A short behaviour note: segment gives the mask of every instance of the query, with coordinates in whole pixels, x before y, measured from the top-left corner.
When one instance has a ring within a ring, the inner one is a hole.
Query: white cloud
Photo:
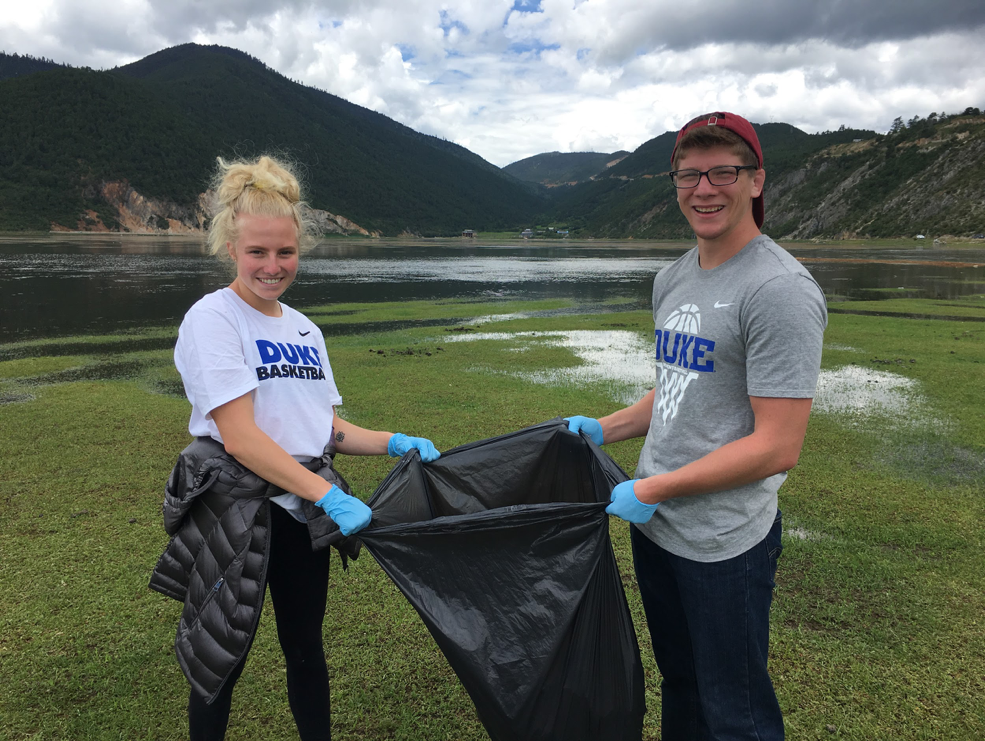
[[[980,42],[985,22],[985,4],[968,0],[900,4],[890,0],[760,0],[755,6],[735,0],[698,1],[687,6],[665,0],[641,4],[636,0],[492,0],[480,3],[457,0],[92,0],[39,0],[15,5],[0,16],[0,49],[96,68],[112,68],[185,41],[222,44],[246,51],[285,75],[380,112],[419,131],[458,142],[499,166],[543,151],[630,150],[707,109],[728,108],[759,122],[784,121],[811,132],[848,126],[886,131],[893,118],[985,106],[985,48]]]
[[[55,0],[38,0],[37,2],[27,3],[11,3],[3,8],[3,25],[9,28],[17,29],[23,32],[35,34],[40,33],[44,25],[48,22],[52,8],[55,4]]]

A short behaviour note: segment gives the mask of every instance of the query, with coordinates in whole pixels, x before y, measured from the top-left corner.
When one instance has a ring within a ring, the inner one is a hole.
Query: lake
[[[386,240],[340,239],[323,242],[302,258],[298,278],[285,297],[296,308],[330,303],[410,300],[567,298],[586,306],[614,298],[632,298],[641,308],[648,307],[653,276],[691,247],[693,243],[583,241],[479,243],[456,239],[428,240]],[[75,234],[28,237],[0,236],[0,342],[178,323],[188,307],[204,294],[230,282],[227,269],[205,253],[200,242],[185,238]],[[813,273],[830,300],[906,296],[945,298],[985,293],[985,249],[914,248],[912,239],[893,247],[787,246]]]

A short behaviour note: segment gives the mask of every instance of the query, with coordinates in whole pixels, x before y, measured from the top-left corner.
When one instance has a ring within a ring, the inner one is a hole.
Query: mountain
[[[553,152],[536,155],[510,164],[503,168],[505,172],[521,180],[540,184],[550,187],[564,184],[569,185],[579,182],[593,179],[625,158],[630,153],[623,151],[619,151],[611,154],[589,152],[567,153]]]
[[[138,231],[199,231],[207,225],[207,185],[217,157],[236,158],[271,152],[299,163],[314,218],[324,233],[452,235],[464,230],[503,231],[548,224],[577,237],[683,239],[691,237],[667,174],[676,132],[661,133],[630,153],[544,153],[500,169],[459,145],[415,131],[382,115],[287,79],[240,50],[186,43],[114,70],[75,69],[27,56],[0,54],[0,231],[67,229]],[[811,135],[785,123],[754,124],[763,146],[767,173],[765,231],[777,238],[985,234],[985,118],[976,107],[960,114],[897,119],[888,134],[848,129]]]
[[[830,146],[778,173],[766,194],[767,224],[772,234],[789,238],[837,237],[885,237],[925,235],[969,235],[985,233],[985,117],[976,109],[968,109],[966,113],[943,118],[913,119],[910,126],[888,135]]]
[[[839,131],[808,134],[786,123],[754,124],[763,149],[766,172],[766,219],[763,230],[777,238],[815,238],[912,236],[917,233],[963,235],[985,233],[985,119],[977,108],[970,108],[960,115],[915,117],[905,126],[898,119],[891,134],[843,128]],[[572,234],[602,238],[690,238],[692,232],[677,207],[676,193],[666,175],[677,132],[667,132],[647,142],[594,181],[552,190],[553,207],[541,215],[542,222],[565,226]]]
[[[667,173],[670,169],[670,160],[676,140],[677,131],[664,133],[644,143],[631,154],[607,172],[608,177],[633,178],[652,176]],[[812,144],[810,135],[788,124],[778,123],[753,124],[764,152],[771,151],[770,166],[775,167],[778,159],[785,159],[788,152],[792,150],[804,154],[826,145],[830,139],[818,140]],[[876,132],[866,132],[846,129],[836,133],[830,141],[847,141],[860,136],[874,136]]]
[[[692,232],[677,207],[676,192],[667,175],[671,168],[670,160],[678,132],[666,132],[645,143],[593,182],[573,186],[567,193],[555,192],[555,208],[544,218],[549,221],[563,223],[576,234],[589,233],[597,237],[621,238],[631,236],[637,238],[688,238]],[[876,137],[875,132],[847,130],[819,135],[810,135],[788,124],[753,124],[764,152],[768,185],[777,176],[785,174],[825,147],[862,138]]]
[[[301,164],[311,206],[328,213],[333,223],[353,224],[376,233],[458,234],[465,227],[481,230],[510,229],[526,222],[547,203],[532,185],[517,180],[461,146],[416,132],[386,117],[319,90],[290,81],[244,53],[232,49],[189,44],[165,50],[117,70],[55,69],[0,81],[0,214],[0,230],[64,228],[199,229],[204,219],[203,193],[217,157],[247,157],[273,151]]]
[[[45,58],[36,58],[29,55],[8,54],[0,53],[0,80],[21,76],[56,68],[67,68],[67,65],[61,64]]]

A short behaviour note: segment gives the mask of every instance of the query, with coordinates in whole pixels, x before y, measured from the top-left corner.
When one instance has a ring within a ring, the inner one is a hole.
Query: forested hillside
[[[682,238],[690,237],[690,230],[677,205],[676,192],[667,176],[677,132],[667,132],[648,141],[593,182],[580,184],[571,188],[565,193],[555,192],[556,203],[547,220],[563,222],[578,233],[589,233],[597,237]],[[802,165],[809,157],[831,145],[877,137],[875,132],[844,129],[838,132],[810,135],[788,124],[753,124],[763,148],[769,183]]]
[[[166,50],[109,72],[69,68],[46,59],[0,53],[0,231],[48,230],[199,231],[207,224],[207,184],[217,155],[240,158],[271,151],[299,163],[316,219],[325,233],[456,235],[466,228],[484,232],[550,225],[575,237],[671,239],[691,237],[667,175],[676,132],[663,132],[630,153],[544,153],[499,169],[461,146],[417,132],[382,115],[283,77],[242,51],[188,44]],[[985,116],[975,107],[958,114],[897,119],[888,133],[847,129],[810,135],[786,123],[754,124],[763,146],[767,172],[765,231],[777,238],[818,238],[985,234]]]
[[[985,117],[974,107],[959,115],[940,117],[933,113],[925,119],[915,116],[906,126],[898,118],[890,135],[832,146],[779,173],[767,191],[768,226],[774,234],[794,238],[871,236],[876,237],[913,236],[917,234],[970,236],[985,233]]]
[[[535,155],[510,164],[503,168],[505,172],[519,179],[547,186],[568,185],[593,179],[597,176],[605,176],[609,169],[629,155],[625,150],[612,153],[577,152],[573,153],[553,152]]]
[[[31,74],[35,72],[42,71],[59,67],[67,68],[67,65],[60,64],[46,58],[38,58],[28,55],[10,54],[0,53],[0,80]]]
[[[907,124],[898,119],[889,134],[847,129],[810,135],[787,124],[754,124],[763,148],[767,175],[765,232],[779,238],[893,237],[923,234],[971,236],[985,231],[985,117],[973,107],[960,115],[913,117]],[[542,221],[568,228],[572,234],[607,238],[688,238],[691,232],[677,205],[675,191],[667,176],[676,132],[668,132],[650,140],[594,181],[552,190],[553,208],[542,215]]]
[[[190,44],[169,49],[117,70],[56,69],[0,81],[0,230],[83,228],[97,224],[119,229],[120,199],[152,204],[147,213],[152,223],[198,226],[203,216],[200,199],[217,156],[233,157],[275,151],[302,164],[312,206],[340,215],[376,233],[448,234],[467,228],[490,230],[520,226],[545,204],[530,185],[520,182],[460,146],[418,133],[379,114],[323,92],[294,83],[239,51]]]

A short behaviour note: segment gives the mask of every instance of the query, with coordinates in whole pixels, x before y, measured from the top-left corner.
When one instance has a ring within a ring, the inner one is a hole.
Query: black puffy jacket
[[[194,690],[211,702],[248,649],[257,626],[265,594],[269,538],[270,497],[285,493],[237,462],[218,441],[205,437],[194,440],[180,455],[166,485],[163,509],[165,529],[172,537],[151,575],[150,588],[184,603],[175,641],[175,649],[179,664]],[[345,538],[333,520],[311,501],[302,502],[313,549],[318,550],[335,545],[345,559],[357,557],[361,543],[357,538]],[[349,486],[333,467],[334,446],[331,442],[321,457],[303,465],[349,494]]]

